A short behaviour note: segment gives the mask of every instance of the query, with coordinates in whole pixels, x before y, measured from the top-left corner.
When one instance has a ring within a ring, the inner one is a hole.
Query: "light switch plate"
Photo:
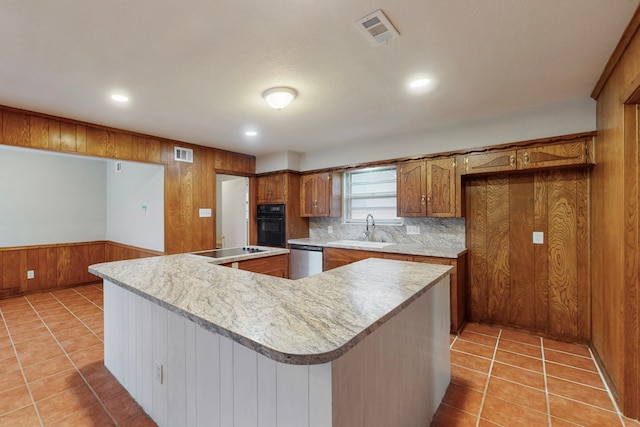
[[[199,217],[203,218],[204,217],[211,217],[212,215],[212,209],[210,208],[200,208],[199,211]]]
[[[533,243],[536,244],[544,244],[544,233],[542,232],[533,232]]]

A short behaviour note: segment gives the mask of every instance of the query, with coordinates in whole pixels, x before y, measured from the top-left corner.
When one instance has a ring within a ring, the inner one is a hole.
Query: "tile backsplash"
[[[393,242],[401,244],[415,244],[432,247],[465,247],[465,218],[404,218],[404,225],[397,226],[377,224],[371,236],[371,240]],[[363,224],[345,224],[341,218],[310,218],[310,238],[325,240],[363,240],[365,227]],[[418,226],[421,234],[407,234],[407,226]],[[329,227],[332,227],[333,233],[329,234]]]

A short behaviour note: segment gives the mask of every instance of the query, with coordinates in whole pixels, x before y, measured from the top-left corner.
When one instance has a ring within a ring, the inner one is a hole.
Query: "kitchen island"
[[[450,378],[449,355],[449,274],[452,267],[381,259],[368,259],[307,278],[293,281],[220,266],[199,255],[185,254],[93,265],[89,270],[104,279],[105,333],[105,365],[143,408],[160,426],[341,426],[426,426],[444,395]]]

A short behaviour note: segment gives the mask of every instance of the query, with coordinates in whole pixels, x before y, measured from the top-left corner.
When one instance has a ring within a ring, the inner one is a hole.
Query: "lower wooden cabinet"
[[[242,270],[274,276],[276,277],[287,278],[288,264],[288,255],[284,254],[282,255],[278,255],[266,257],[251,259],[237,262],[237,268]],[[227,263],[221,265],[229,267],[233,267],[235,263]]]
[[[325,271],[368,258],[379,258],[446,265],[450,265],[454,268],[451,274],[450,301],[450,324],[451,332],[457,334],[461,331],[466,319],[465,312],[465,306],[466,302],[465,297],[467,258],[466,254],[461,255],[457,258],[448,258],[421,256],[406,254],[388,253],[373,251],[367,251],[337,248],[324,248],[323,261],[323,271]]]

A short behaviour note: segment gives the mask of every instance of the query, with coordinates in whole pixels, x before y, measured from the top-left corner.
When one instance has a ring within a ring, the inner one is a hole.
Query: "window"
[[[376,223],[401,224],[401,218],[397,217],[396,180],[396,166],[391,167],[380,167],[361,169],[344,173],[344,217],[346,223],[364,223],[368,214],[373,214]]]

